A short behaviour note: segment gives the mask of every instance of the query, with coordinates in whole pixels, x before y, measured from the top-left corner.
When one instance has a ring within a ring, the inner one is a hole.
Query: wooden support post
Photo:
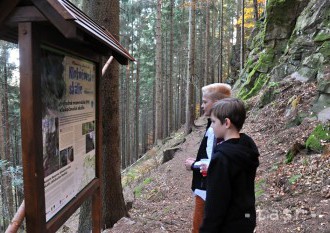
[[[22,150],[23,170],[24,182],[25,204],[26,225],[28,233],[46,233],[46,227],[44,182],[42,145],[41,98],[41,93],[40,58],[40,47],[39,36],[37,30],[36,25],[30,22],[19,23],[19,34],[20,72],[21,125],[22,135]]]

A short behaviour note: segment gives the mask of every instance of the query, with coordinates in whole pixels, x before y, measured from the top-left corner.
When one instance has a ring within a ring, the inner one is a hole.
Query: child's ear
[[[225,124],[226,128],[230,128],[232,123],[231,124],[231,120],[229,118],[225,118]]]

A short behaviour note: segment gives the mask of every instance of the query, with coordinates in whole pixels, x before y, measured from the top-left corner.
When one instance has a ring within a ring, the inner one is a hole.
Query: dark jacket
[[[202,190],[206,190],[206,177],[203,177],[200,172],[200,169],[198,168],[194,168],[194,162],[191,167],[191,168],[193,172],[192,186],[191,187],[193,191],[197,188],[198,189]],[[206,150],[207,145],[207,141],[208,137],[205,137],[205,135],[211,124],[211,120],[209,118],[208,121],[207,126],[205,131],[204,136],[200,145],[195,162],[199,161],[202,159],[206,159],[208,158]]]
[[[255,196],[254,189],[254,183],[256,172],[259,162],[258,158],[259,154],[258,150],[253,140],[248,136],[244,134],[240,134],[240,138],[228,140],[218,145],[214,149],[214,154],[211,160],[208,170],[208,182],[206,200],[205,213],[203,223],[200,229],[200,233],[252,233],[255,227],[256,223]]]

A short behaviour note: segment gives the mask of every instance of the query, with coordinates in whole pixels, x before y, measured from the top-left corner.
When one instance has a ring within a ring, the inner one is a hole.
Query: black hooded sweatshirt
[[[252,233],[256,224],[255,196],[254,189],[254,182],[257,168],[259,164],[259,152],[253,140],[245,134],[240,134],[240,139],[230,139],[216,146],[209,166],[207,178],[208,180],[206,200],[205,213],[203,223],[200,229],[200,233]]]

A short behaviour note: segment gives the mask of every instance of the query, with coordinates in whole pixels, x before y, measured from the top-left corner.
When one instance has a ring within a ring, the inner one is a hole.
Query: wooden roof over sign
[[[53,25],[64,37],[70,40],[74,40],[86,44],[96,44],[109,49],[102,50],[104,56],[112,54],[121,64],[127,64],[128,60],[133,61],[135,60],[127,51],[107,30],[100,26],[74,5],[67,0],[0,0],[0,39],[1,39],[13,42],[17,42],[18,38],[18,23],[23,22],[39,22]]]

